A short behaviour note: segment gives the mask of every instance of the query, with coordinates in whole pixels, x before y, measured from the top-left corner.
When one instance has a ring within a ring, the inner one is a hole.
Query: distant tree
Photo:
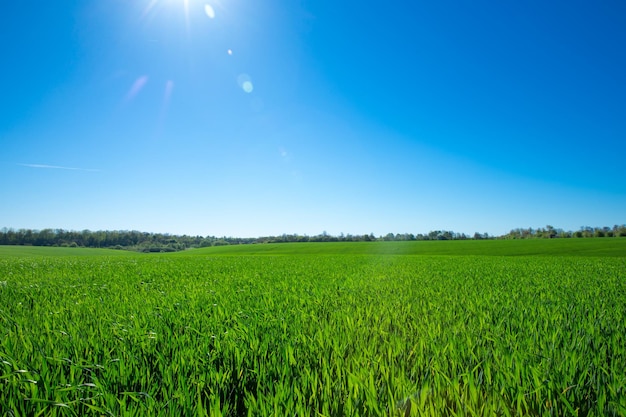
[[[582,226],[581,229],[583,237],[589,238],[587,237],[593,237],[594,230],[593,229],[593,228],[586,226]]]
[[[437,240],[442,231],[439,230],[433,230],[435,231],[430,231],[428,234],[428,239],[431,240]]]

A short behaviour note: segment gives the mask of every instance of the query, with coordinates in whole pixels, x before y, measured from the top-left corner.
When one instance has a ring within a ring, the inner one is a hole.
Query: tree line
[[[425,233],[414,234],[410,233],[389,233],[385,235],[376,236],[372,233],[363,235],[341,234],[336,236],[323,232],[317,235],[284,234],[277,236],[267,236],[251,238],[178,235],[121,230],[113,231],[94,231],[88,230],[76,231],[60,229],[44,229],[40,230],[4,228],[0,230],[0,245],[19,245],[73,247],[106,248],[132,250],[143,252],[170,252],[203,247],[227,245],[274,243],[305,242],[412,241],[441,240],[524,239],[626,237],[626,225],[607,227],[582,227],[577,231],[566,231],[549,226],[542,228],[514,229],[502,236],[492,236],[487,233],[476,232],[472,235],[443,230],[436,230]]]
[[[582,226],[578,231],[568,231],[548,225],[544,228],[519,228],[511,230],[508,234],[500,237],[504,239],[531,239],[554,238],[590,238],[594,237],[598,238],[609,237],[626,237],[626,225],[615,225],[612,227],[596,227]]]

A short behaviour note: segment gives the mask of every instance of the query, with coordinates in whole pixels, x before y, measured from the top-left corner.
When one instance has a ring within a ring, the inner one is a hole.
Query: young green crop
[[[623,258],[465,257],[431,257],[367,255],[321,256],[294,255],[290,256],[165,256],[28,258],[0,259],[0,412],[4,415],[97,415],[136,416],[225,415],[229,416],[458,415],[624,415],[626,411],[626,262]]]

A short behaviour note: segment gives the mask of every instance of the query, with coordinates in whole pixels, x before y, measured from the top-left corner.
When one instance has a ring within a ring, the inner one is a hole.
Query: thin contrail
[[[65,170],[86,171],[95,172],[101,170],[95,169],[88,169],[72,167],[59,166],[42,164],[28,164],[20,163],[16,165],[18,165],[26,167],[42,169],[58,169]]]

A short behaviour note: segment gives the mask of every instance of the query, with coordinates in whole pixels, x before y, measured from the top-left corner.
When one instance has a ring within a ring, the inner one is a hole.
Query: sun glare
[[[149,14],[158,6],[167,8],[174,7],[182,7],[182,8],[187,19],[189,19],[190,13],[193,13],[193,9],[198,10],[203,10],[205,15],[210,19],[214,19],[216,16],[215,8],[205,0],[150,0],[145,8],[143,12],[143,17]]]
[[[219,0],[145,0],[146,7],[143,11],[142,18],[159,14],[163,17],[163,14],[169,15],[172,11],[175,15],[184,12],[185,26],[188,37],[191,37],[193,33],[190,26],[192,21],[196,24],[204,24],[210,27],[212,24],[205,20],[204,23],[197,20],[196,17],[202,17],[206,16],[205,19],[213,20],[220,18],[221,12],[226,10]],[[248,94],[252,94],[255,90],[255,86],[249,74],[240,72],[235,77],[238,86],[243,93]],[[136,79],[128,91],[126,97],[126,101],[131,101],[140,93],[148,81],[148,75],[143,75]],[[162,108],[162,115],[164,116],[169,105],[170,98],[174,87],[174,80],[168,80],[165,86]],[[253,103],[253,109],[256,111],[261,111],[263,104],[258,97]],[[226,55],[233,56],[235,52],[229,48],[225,50]]]

